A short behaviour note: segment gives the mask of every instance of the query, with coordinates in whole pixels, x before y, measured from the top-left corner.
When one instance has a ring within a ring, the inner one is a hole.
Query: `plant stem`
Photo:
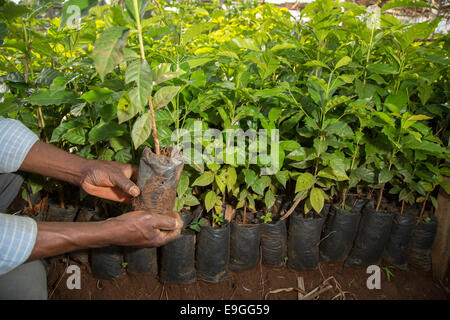
[[[303,198],[308,190],[305,190],[300,196],[294,203],[290,209],[280,218],[280,220],[284,220],[292,214],[292,213],[298,205],[303,199]]]
[[[423,215],[425,211],[426,204],[428,200],[430,193],[431,192],[428,192],[425,199],[419,215],[419,216],[422,220],[423,216]]]
[[[246,222],[246,214],[247,208],[247,204],[245,201],[244,208],[243,219],[243,223],[245,226]]]
[[[405,207],[405,201],[403,198],[402,203],[401,212],[399,212],[403,215]]]
[[[152,101],[152,97],[150,95],[149,102],[150,110],[152,121],[152,130],[155,146],[155,153],[158,155],[160,155],[160,150],[158,137],[156,123],[153,105]]]
[[[145,60],[145,56],[143,40],[142,33],[142,28],[140,20],[140,13],[137,0],[133,0],[133,4],[135,13],[137,27],[139,42],[140,46],[141,58],[143,60]]]

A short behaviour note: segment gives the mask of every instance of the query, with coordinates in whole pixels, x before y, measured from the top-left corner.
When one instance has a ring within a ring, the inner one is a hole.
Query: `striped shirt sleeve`
[[[38,137],[18,120],[0,117],[0,173],[14,172],[18,170],[32,146],[38,141]]]
[[[32,218],[0,213],[0,275],[4,274],[12,270],[22,264],[27,260],[31,253],[35,243],[37,234],[37,224]]]
[[[31,253],[35,243],[37,234],[37,223],[31,218],[0,213],[0,275],[4,274],[12,270],[26,261]],[[38,137],[29,129],[17,120],[0,117],[0,173],[16,172],[19,169],[32,146],[38,141]]]

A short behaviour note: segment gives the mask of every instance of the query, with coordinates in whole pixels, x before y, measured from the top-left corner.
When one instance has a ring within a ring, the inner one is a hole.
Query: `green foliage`
[[[444,178],[450,176],[450,168],[443,162],[450,157],[446,148],[449,138],[448,73],[448,36],[433,33],[440,19],[416,24],[405,24],[388,14],[390,9],[402,6],[429,6],[424,2],[396,0],[383,4],[381,17],[362,6],[330,0],[319,0],[309,4],[300,12],[305,21],[295,21],[287,10],[269,4],[261,5],[246,1],[224,2],[230,10],[223,10],[214,2],[177,3],[128,0],[120,7],[118,0],[103,6],[92,0],[71,0],[64,3],[60,19],[55,19],[51,3],[39,6],[2,1],[0,15],[0,115],[19,119],[42,138],[83,157],[105,159],[137,164],[144,146],[154,146],[149,100],[154,107],[157,130],[161,146],[175,145],[170,136],[174,130],[185,129],[192,134],[194,120],[202,120],[202,129],[279,130],[277,171],[271,176],[261,175],[268,166],[248,150],[256,145],[248,138],[245,146],[230,146],[230,138],[224,134],[222,141],[199,139],[203,147],[210,150],[220,146],[226,156],[223,164],[213,164],[212,159],[204,159],[208,166],[186,165],[177,192],[176,211],[202,204],[218,220],[225,205],[256,210],[257,206],[273,207],[277,195],[293,189],[295,199],[302,197],[305,215],[312,209],[319,213],[326,201],[341,201],[344,207],[346,195],[351,191],[367,192],[373,189],[390,193],[409,203],[429,201],[436,206],[436,189],[441,186],[448,194],[450,187]],[[81,20],[73,27],[71,4],[80,7]],[[265,151],[269,154],[273,145],[270,138]],[[169,6],[177,6],[178,12],[164,10]],[[236,164],[240,156],[245,160],[243,164]]]

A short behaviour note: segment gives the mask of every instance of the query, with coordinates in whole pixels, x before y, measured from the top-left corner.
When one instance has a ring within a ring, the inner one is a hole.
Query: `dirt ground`
[[[393,274],[388,281],[385,269],[381,268],[381,289],[369,290],[366,285],[367,278],[371,275],[366,273],[366,268],[358,267],[344,267],[342,263],[334,264],[321,264],[318,270],[313,271],[297,272],[283,267],[275,268],[261,265],[256,269],[238,272],[230,272],[230,280],[215,284],[198,281],[190,285],[174,284],[161,284],[156,276],[150,275],[129,275],[124,271],[120,277],[114,280],[98,280],[93,278],[88,265],[81,265],[81,289],[67,289],[66,282],[69,275],[65,271],[67,266],[76,263],[66,258],[58,258],[50,267],[48,280],[49,298],[53,300],[132,300],[207,300],[211,299],[220,300],[298,300],[297,283],[298,277],[303,277],[305,293],[311,291],[320,285],[322,289],[326,289],[327,285],[332,285],[329,289],[316,298],[320,300],[341,299],[345,296],[346,300],[390,300],[429,299],[448,300],[450,296],[450,286],[447,278],[442,285],[433,281],[431,272],[426,272],[413,266],[407,272],[397,269],[389,268]]]

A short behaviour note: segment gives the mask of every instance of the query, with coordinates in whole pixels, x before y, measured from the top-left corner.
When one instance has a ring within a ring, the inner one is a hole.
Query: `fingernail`
[[[140,191],[138,187],[135,186],[130,189],[130,194],[135,197],[139,195]]]

